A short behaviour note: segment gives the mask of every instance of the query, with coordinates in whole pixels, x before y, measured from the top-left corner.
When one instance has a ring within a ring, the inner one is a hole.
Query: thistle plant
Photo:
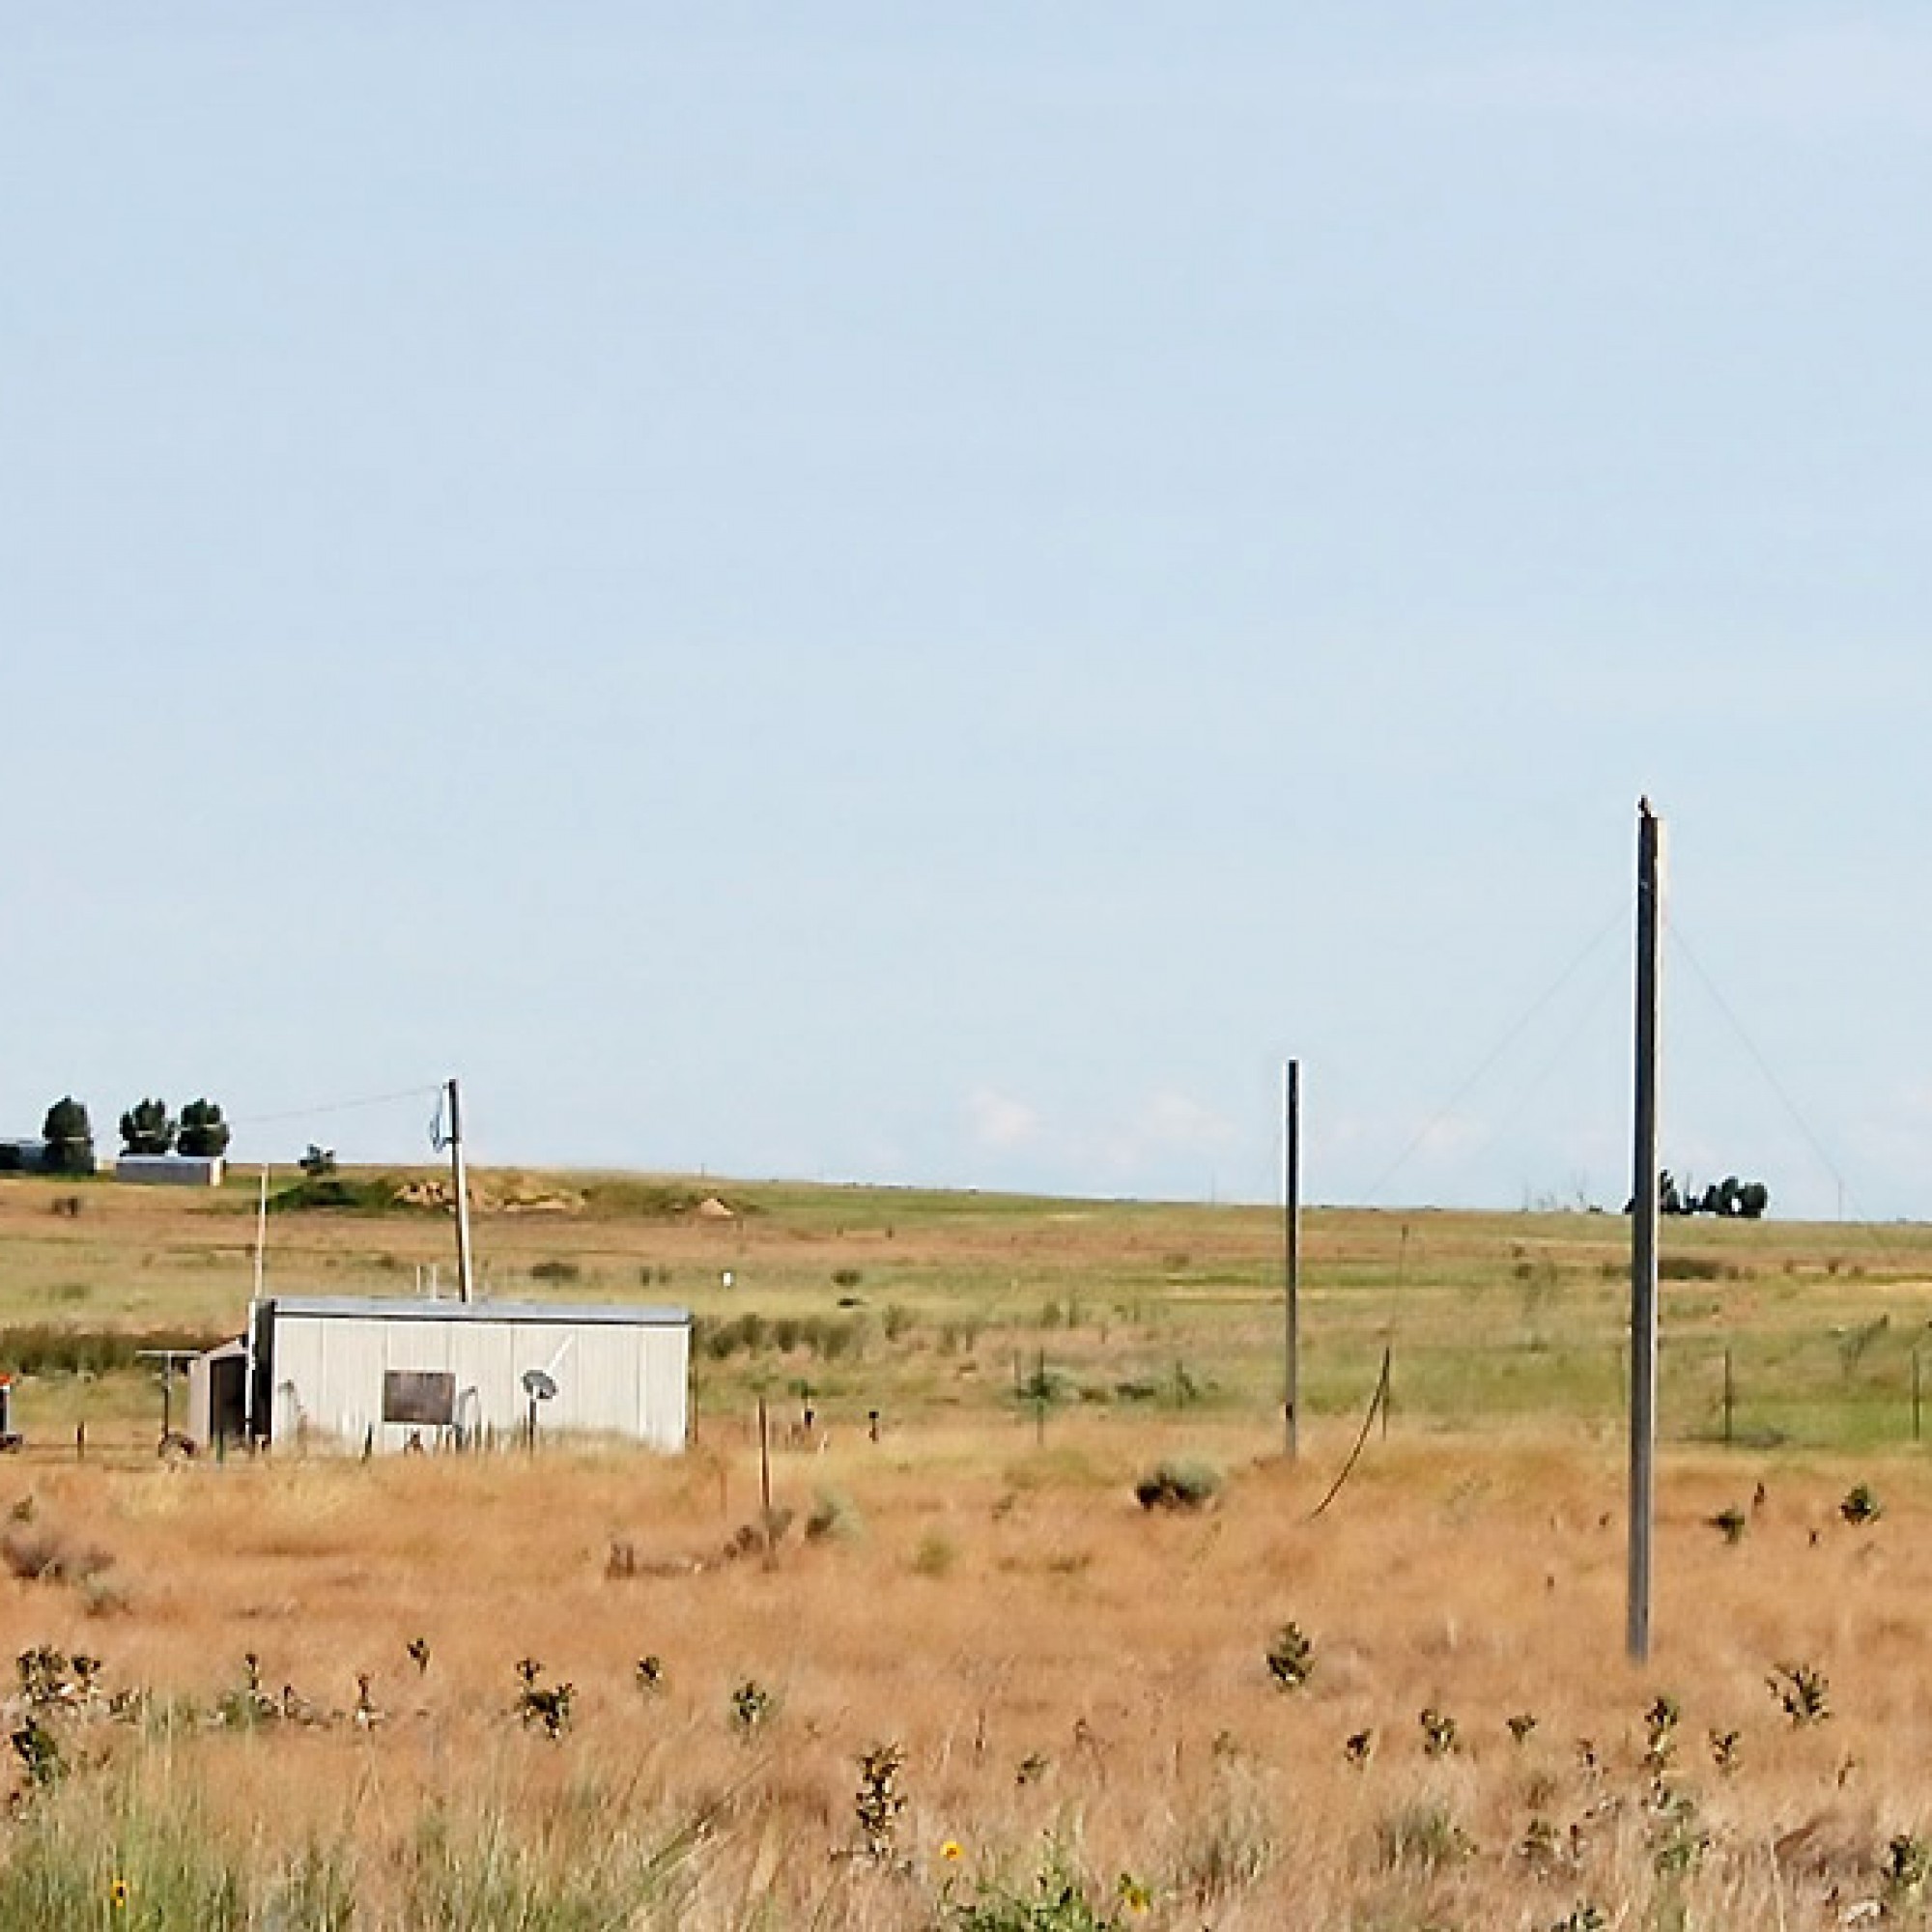
[[[1710,1525],[1720,1533],[1727,1545],[1736,1546],[1741,1542],[1748,1523],[1748,1519],[1745,1512],[1731,1504],[1709,1519]]]
[[[734,1730],[742,1737],[749,1737],[769,1720],[775,1709],[775,1699],[772,1692],[753,1678],[748,1678],[734,1689],[728,1700],[730,1721]]]
[[[1693,1870],[1710,1845],[1710,1833],[1703,1826],[1691,1794],[1660,1784],[1655,1790],[1651,1805],[1652,1816],[1648,1841],[1654,1868],[1661,1877],[1682,1876]]]
[[[1548,1932],[1606,1932],[1610,1922],[1601,1908],[1591,1901],[1583,1901],[1560,1919],[1551,1922]]]
[[[16,1657],[15,1667],[21,1692],[31,1706],[42,1707],[67,1700],[71,1694],[71,1661],[66,1654],[49,1645],[41,1645],[22,1652]]]
[[[569,1681],[551,1687],[538,1682],[542,1666],[526,1657],[517,1667],[522,1686],[516,1701],[517,1716],[526,1728],[540,1728],[546,1737],[554,1741],[560,1739],[571,1723],[575,1687]]]
[[[1425,1754],[1431,1757],[1441,1757],[1455,1753],[1459,1748],[1459,1728],[1456,1719],[1427,1706],[1418,1716],[1418,1722],[1422,1732]]]
[[[1314,1658],[1312,1642],[1293,1621],[1282,1625],[1269,1645],[1265,1657],[1268,1671],[1276,1687],[1284,1690],[1298,1689],[1304,1685],[1312,1674]]]
[[[1867,1484],[1861,1482],[1850,1491],[1839,1504],[1839,1513],[1844,1521],[1855,1527],[1862,1527],[1878,1521],[1884,1510],[1875,1493]]]
[[[58,1782],[68,1768],[58,1738],[37,1714],[30,1713],[22,1723],[11,1733],[9,1741],[23,1768],[29,1786],[43,1791]]]
[[[871,1747],[859,1755],[860,1777],[854,1801],[865,1855],[876,1863],[888,1863],[895,1854],[898,1823],[906,1802],[897,1781],[905,1761],[905,1748],[895,1741]]]
[[[1932,1872],[1932,1846],[1914,1833],[1896,1833],[1889,1842],[1882,1868],[1882,1876],[1888,1900],[1893,1904],[1901,1904],[1921,1894]]]
[[[1645,1711],[1646,1744],[1642,1761],[1644,1769],[1654,1776],[1662,1776],[1668,1768],[1675,1754],[1676,1732],[1681,1717],[1681,1708],[1674,1697],[1661,1693]]]
[[[1825,1721],[1830,1717],[1828,1681],[1821,1671],[1804,1663],[1778,1664],[1767,1678],[1767,1686],[1795,1729]]]

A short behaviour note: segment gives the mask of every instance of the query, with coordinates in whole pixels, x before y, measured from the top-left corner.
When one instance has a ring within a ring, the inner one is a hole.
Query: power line
[[[1367,1205],[1375,1205],[1397,1175],[1443,1122],[1452,1115],[1460,1103],[1485,1077],[1538,1015],[1548,1006],[1625,920],[1627,911],[1621,904],[1560,974],[1515,1020],[1485,1058],[1419,1129],[1387,1169],[1378,1179],[1365,1195]]]
[[[1768,1058],[1726,999],[1711,973],[1701,964],[1677,922],[1667,923],[1668,935],[1752,1062],[1767,1086],[1839,1193],[1841,1218],[1845,1204],[1851,1206],[1853,1221],[1862,1228],[1867,1237],[1884,1253],[1887,1247],[1863,1210],[1861,1202],[1805,1117],[1776,1076]]]
[[[440,1085],[425,1085],[389,1093],[270,1113],[236,1117],[233,1125],[254,1125],[313,1119],[396,1103],[441,1094]]]

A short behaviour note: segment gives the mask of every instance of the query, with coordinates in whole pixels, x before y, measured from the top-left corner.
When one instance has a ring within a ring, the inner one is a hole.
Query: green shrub
[[[951,1574],[957,1562],[957,1547],[944,1531],[936,1528],[927,1530],[921,1538],[912,1557],[912,1568],[920,1577],[942,1577]]]
[[[223,1339],[218,1335],[188,1335],[180,1330],[86,1329],[50,1323],[28,1323],[0,1329],[0,1365],[18,1375],[90,1374],[99,1375],[137,1367],[143,1350],[205,1349]]]
[[[1195,1459],[1165,1459],[1136,1483],[1135,1493],[1143,1509],[1179,1511],[1203,1509],[1214,1503],[1223,1486],[1223,1475],[1211,1464]]]
[[[269,1211],[327,1211],[388,1213],[399,1208],[394,1182],[386,1179],[352,1177],[333,1172],[304,1179],[272,1194],[268,1201]]]
[[[955,1932],[1118,1932],[1126,1922],[1118,1912],[1091,1896],[1090,1884],[1061,1842],[1050,1839],[1039,1865],[1030,1879],[1015,1881],[1001,1877],[980,1877],[969,1897],[953,1899],[950,1886],[942,1906],[942,1923]],[[1136,1881],[1123,1874],[1117,1888],[1123,1903],[1136,1912],[1145,1909],[1146,1891]]]
[[[1692,1255],[1673,1255],[1661,1258],[1658,1268],[1660,1279],[1708,1281],[1737,1278],[1739,1272],[1736,1266],[1712,1257]],[[1626,1271],[1619,1263],[1618,1272]]]
[[[840,1491],[820,1488],[806,1520],[805,1533],[809,1540],[856,1541],[864,1535],[864,1519],[855,1504]]]

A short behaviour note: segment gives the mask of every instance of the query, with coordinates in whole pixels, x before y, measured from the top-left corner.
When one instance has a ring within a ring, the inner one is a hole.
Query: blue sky
[[[1630,887],[1637,794],[1657,800],[1672,840],[1664,1158],[1701,1177],[1760,1174],[1791,1213],[1932,1214],[1932,814],[1925,810],[1932,535],[1932,20],[1899,7],[873,6],[38,6],[0,0],[0,609],[12,831],[0,882],[10,988],[0,1109],[15,1131],[71,1089],[102,1129],[139,1094],[223,1098],[243,1157],[416,1155],[426,1103],[265,1119],[462,1074],[477,1157],[1195,1198],[1270,1195],[1279,1062],[1303,1061],[1312,1196],[1390,1205],[1622,1199],[1629,1175]]]

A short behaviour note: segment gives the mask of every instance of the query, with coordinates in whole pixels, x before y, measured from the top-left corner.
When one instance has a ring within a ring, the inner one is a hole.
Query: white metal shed
[[[687,1432],[690,1318],[686,1309],[659,1306],[279,1296],[259,1300],[250,1314],[254,1356],[249,1426],[278,1445],[307,1441],[391,1452],[451,1440],[473,1443],[512,1437],[528,1425],[534,1386],[551,1392],[534,1403],[540,1434],[596,1434],[635,1440],[668,1453],[683,1449]]]

